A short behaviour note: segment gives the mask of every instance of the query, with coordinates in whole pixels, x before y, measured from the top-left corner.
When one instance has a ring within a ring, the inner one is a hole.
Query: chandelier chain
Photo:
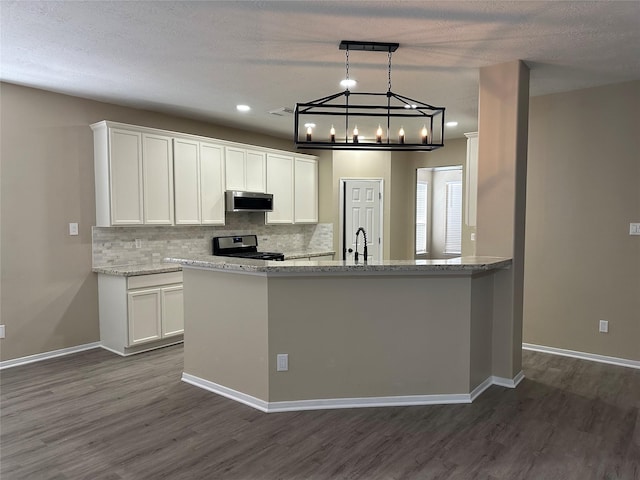
[[[346,52],[346,79],[348,82],[349,78],[349,50],[347,47]]]
[[[391,89],[391,60],[392,54],[391,50],[389,50],[388,55],[388,90],[390,93]]]

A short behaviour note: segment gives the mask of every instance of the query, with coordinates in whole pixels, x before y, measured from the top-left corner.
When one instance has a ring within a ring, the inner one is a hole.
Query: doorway
[[[383,244],[382,240],[383,236],[383,179],[340,179],[340,244],[341,260],[353,260],[355,251],[359,252],[359,260],[364,260],[364,236],[360,233],[356,247],[356,231],[361,227],[365,229],[367,240],[367,261],[377,261],[382,260]]]

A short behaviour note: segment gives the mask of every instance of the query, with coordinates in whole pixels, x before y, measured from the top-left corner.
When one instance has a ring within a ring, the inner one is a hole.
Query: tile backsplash
[[[211,254],[211,241],[213,236],[257,234],[259,250],[292,253],[304,251],[331,251],[333,247],[333,224],[329,223],[308,225],[264,225],[264,213],[227,213],[225,226],[151,226],[129,227],[93,227],[92,234],[93,266],[98,266],[139,264],[161,262],[164,257],[174,256]],[[140,247],[136,249],[136,240],[139,240]]]

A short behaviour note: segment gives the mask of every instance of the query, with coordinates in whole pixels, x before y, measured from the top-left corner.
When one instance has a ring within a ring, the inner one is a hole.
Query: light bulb
[[[382,141],[382,129],[380,125],[379,124],[376,134],[376,141],[377,143],[381,143]]]
[[[425,124],[422,130],[421,134],[422,138],[422,142],[423,144],[427,144],[428,142],[428,131]]]
[[[359,133],[357,126],[355,126],[353,130],[353,143],[358,143],[358,139]]]
[[[404,144],[405,142],[405,132],[402,126],[401,129],[399,131],[399,143]]]
[[[312,139],[312,128],[310,125],[308,128],[307,126],[306,137],[306,141],[310,142]]]
[[[330,141],[333,143],[335,143],[335,129],[333,125],[332,124],[330,131]]]

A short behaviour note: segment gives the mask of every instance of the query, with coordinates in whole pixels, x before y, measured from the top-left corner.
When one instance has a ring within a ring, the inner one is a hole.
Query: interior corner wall
[[[640,134],[640,81],[625,83],[531,98],[529,132],[523,338],[523,342],[640,361],[640,236],[629,236],[629,222],[640,222]],[[609,333],[598,333],[599,320],[609,320]]]
[[[183,132],[291,151],[292,141],[167,115],[83,99],[5,83],[0,83],[0,154],[2,175],[0,181],[0,254],[2,297],[0,314],[6,329],[6,338],[0,341],[0,360],[6,360],[99,341],[97,282],[96,276],[91,270],[91,226],[95,224],[95,208],[93,154],[93,136],[89,125],[102,120],[107,120]],[[68,222],[79,222],[79,236],[68,236]]]

